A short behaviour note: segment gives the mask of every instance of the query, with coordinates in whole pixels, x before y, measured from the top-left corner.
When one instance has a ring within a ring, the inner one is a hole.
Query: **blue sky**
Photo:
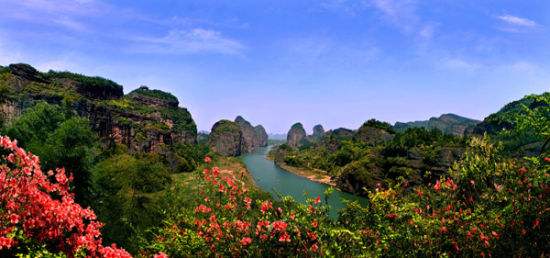
[[[191,112],[200,130],[208,130],[217,120],[242,115],[254,124],[262,123],[269,132],[286,132],[293,122],[301,121],[309,131],[318,122],[326,128],[348,127],[356,128],[372,117],[390,122],[420,120],[450,112],[469,117],[481,119],[510,101],[526,95],[550,90],[550,1],[542,0],[520,1],[496,0],[472,1],[446,0],[322,0],[312,1],[290,0],[264,1],[260,0],[224,1],[205,0],[189,1],[14,0],[0,0],[0,65],[23,61],[43,70],[67,70],[110,78],[125,86],[127,92],[141,85],[173,92]]]

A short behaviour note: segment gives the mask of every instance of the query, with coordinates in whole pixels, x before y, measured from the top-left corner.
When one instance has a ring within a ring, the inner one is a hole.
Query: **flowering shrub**
[[[236,256],[311,256],[320,254],[321,250],[320,239],[322,234],[319,228],[327,222],[326,207],[322,205],[320,197],[310,200],[310,205],[298,205],[290,198],[285,197],[281,202],[275,202],[270,199],[257,198],[253,192],[245,187],[244,183],[230,173],[224,173],[217,167],[205,168],[199,178],[199,196],[192,212],[192,221],[185,223],[184,219],[169,225],[157,239],[154,245],[174,256],[182,256],[189,255],[187,248],[194,248],[193,255]],[[178,246],[193,243],[197,244],[193,247],[181,248]],[[211,159],[207,157],[204,162],[210,163]]]
[[[503,159],[498,156],[498,151],[485,139],[472,138],[469,150],[460,162],[454,165],[448,176],[442,177],[430,186],[420,186],[413,189],[407,188],[402,185],[383,190],[369,192],[370,206],[365,208],[352,205],[342,212],[340,219],[341,225],[347,228],[356,230],[355,247],[346,250],[357,250],[357,254],[368,252],[372,255],[407,256],[541,256],[547,255],[550,238],[548,199],[550,176],[550,159],[531,158],[526,162]],[[348,240],[346,244],[354,243]]]
[[[114,246],[107,247],[103,246],[100,232],[101,224],[92,210],[83,208],[78,204],[74,202],[74,195],[68,191],[72,176],[67,177],[63,168],[43,173],[40,167],[39,158],[17,146],[17,142],[0,136],[0,145],[6,154],[1,157],[0,162],[0,248],[4,254],[28,251],[32,253],[34,248],[44,249],[53,252],[61,252],[71,256],[112,257],[130,257],[129,253]]]

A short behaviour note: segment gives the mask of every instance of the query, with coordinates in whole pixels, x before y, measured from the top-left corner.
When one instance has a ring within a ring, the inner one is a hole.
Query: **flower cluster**
[[[210,248],[211,253],[219,255],[239,256],[246,255],[311,255],[319,252],[319,236],[318,232],[319,222],[316,218],[319,214],[316,207],[320,202],[320,197],[313,201],[309,207],[301,210],[295,207],[282,205],[278,207],[270,200],[254,199],[241,181],[237,179],[230,173],[221,173],[219,167],[205,168],[201,176],[204,186],[200,188],[202,196],[195,210],[195,218],[194,223],[197,234],[205,241]],[[212,160],[207,157],[204,161],[208,163]]]
[[[5,137],[0,136],[0,146],[6,154],[0,159],[0,249],[9,249],[21,244],[32,242],[46,245],[49,249],[63,252],[71,256],[82,251],[89,257],[130,257],[129,253],[115,246],[103,247],[100,230],[102,226],[91,209],[86,209],[75,203],[73,194],[69,192],[69,185],[73,177],[67,177],[63,168],[43,173],[40,166],[39,158],[17,146],[17,142]]]

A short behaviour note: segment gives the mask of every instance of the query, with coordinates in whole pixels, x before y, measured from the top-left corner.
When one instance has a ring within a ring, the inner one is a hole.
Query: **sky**
[[[123,85],[126,93],[142,85],[171,92],[179,98],[180,105],[189,109],[200,130],[209,130],[216,121],[242,115],[253,124],[261,124],[271,133],[285,133],[294,122],[302,122],[308,132],[316,124],[322,124],[326,129],[342,127],[357,128],[366,120],[373,118],[389,122],[423,120],[445,113],[453,113],[481,120],[507,103],[527,95],[550,91],[550,1],[544,0],[470,0],[227,0],[148,1],[130,0],[109,1],[101,0],[0,0],[0,65],[23,62],[30,64],[42,71],[65,70],[111,79]]]

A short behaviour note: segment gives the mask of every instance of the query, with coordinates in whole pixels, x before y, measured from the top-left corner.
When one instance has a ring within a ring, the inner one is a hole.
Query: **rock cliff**
[[[294,148],[299,147],[303,145],[305,140],[306,140],[306,136],[307,136],[302,124],[300,123],[295,123],[291,128],[287,134],[287,143],[290,147]]]
[[[256,135],[255,146],[262,147],[264,147],[268,145],[268,137],[267,133],[265,129],[262,125],[258,125],[254,127],[254,128]]]
[[[241,153],[243,142],[242,132],[239,124],[228,120],[221,120],[216,123],[213,126],[209,136],[209,145],[211,149],[215,152],[225,156],[237,156],[241,155]]]
[[[90,120],[92,128],[97,132],[107,146],[116,143],[125,145],[133,152],[154,151],[162,145],[169,145],[177,143],[183,143],[192,144],[196,142],[196,126],[188,110],[178,106],[179,102],[176,97],[169,93],[142,87],[133,91],[129,95],[124,95],[122,86],[112,81],[99,77],[91,77],[68,72],[59,72],[51,71],[43,73],[26,64],[13,64],[0,69],[0,120],[4,123],[9,123],[25,109],[33,105],[38,101],[44,101],[54,104],[64,105],[72,111]]]
[[[242,153],[248,153],[253,151],[256,146],[256,141],[257,139],[256,132],[253,126],[246,120],[241,116],[237,116],[235,120],[235,122],[239,125],[242,135],[243,140],[242,141],[243,143],[241,147]]]

